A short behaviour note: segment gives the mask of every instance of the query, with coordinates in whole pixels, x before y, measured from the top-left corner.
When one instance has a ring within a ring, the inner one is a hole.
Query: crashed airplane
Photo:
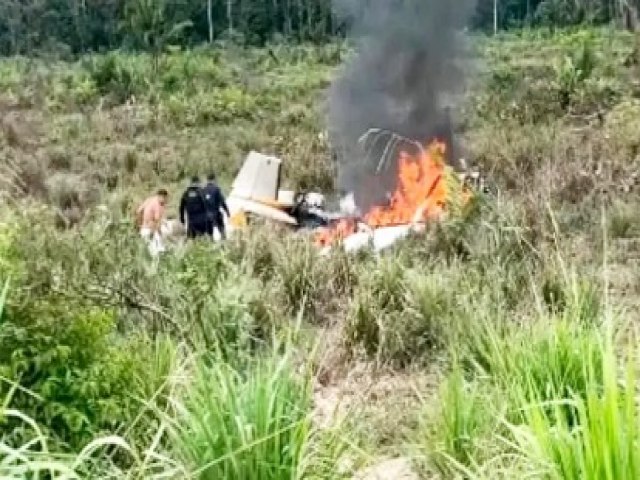
[[[340,211],[333,213],[325,212],[325,196],[319,193],[300,193],[280,189],[282,159],[252,151],[247,157],[233,184],[227,200],[230,211],[228,222],[229,232],[246,227],[256,217],[288,225],[295,229],[313,229],[314,243],[326,254],[333,246],[340,245],[348,252],[370,247],[379,252],[412,232],[422,231],[428,222],[441,220],[452,213],[458,214],[473,196],[470,183],[479,179],[478,175],[457,174],[445,162],[445,144],[435,141],[413,155],[403,152],[399,153],[397,184],[386,205],[374,206],[362,216],[358,210],[352,193],[340,200]]]

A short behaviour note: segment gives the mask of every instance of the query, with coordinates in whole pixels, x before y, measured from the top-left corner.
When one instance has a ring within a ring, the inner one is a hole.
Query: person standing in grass
[[[212,236],[214,228],[217,228],[222,239],[225,239],[225,227],[223,215],[223,210],[229,218],[231,216],[223,194],[219,186],[217,185],[215,173],[211,172],[207,178],[207,185],[205,186],[203,191],[207,207],[208,219],[208,234]]]
[[[166,212],[166,206],[168,199],[168,192],[164,189],[160,189],[152,196],[146,199],[138,208],[136,212],[136,226],[140,229],[140,233],[143,239],[147,242],[152,253],[158,253],[163,250],[161,235],[162,222],[164,221]]]
[[[184,225],[186,220],[188,238],[194,238],[204,235],[208,233],[208,219],[207,210],[202,188],[200,185],[200,180],[198,176],[194,176],[191,180],[191,185],[186,189],[181,198],[180,207],[180,222]]]

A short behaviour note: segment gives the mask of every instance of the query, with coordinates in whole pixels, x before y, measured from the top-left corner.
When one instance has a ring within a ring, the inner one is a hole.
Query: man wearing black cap
[[[203,192],[207,208],[209,224],[208,223],[209,234],[213,236],[213,229],[217,228],[223,240],[225,237],[225,226],[222,211],[226,212],[228,218],[230,216],[227,204],[220,188],[216,182],[216,177],[214,173],[210,173],[207,178],[207,185],[204,187]]]
[[[191,185],[186,189],[181,198],[180,207],[180,220],[183,225],[185,224],[185,213],[187,222],[187,232],[188,238],[194,238],[208,233],[207,209],[198,175],[191,178]]]

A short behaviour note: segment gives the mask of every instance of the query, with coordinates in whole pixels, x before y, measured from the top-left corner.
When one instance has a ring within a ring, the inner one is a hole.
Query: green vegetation
[[[210,479],[225,478],[233,479],[264,478],[282,479],[338,476],[335,467],[344,449],[340,438],[315,428],[311,416],[311,387],[308,374],[298,378],[286,356],[258,360],[245,371],[239,372],[224,364],[202,367],[198,371],[192,393],[184,406],[184,418],[180,415],[176,420],[176,441],[186,465],[193,465],[198,478]]]
[[[633,35],[603,28],[551,33],[537,30],[475,38],[481,64],[456,126],[470,159],[488,174],[498,193],[481,196],[465,220],[452,219],[399,243],[383,255],[334,251],[323,258],[307,237],[259,224],[219,245],[200,241],[178,246],[158,261],[150,258],[132,226],[131,208],[151,190],[164,185],[172,192],[170,210],[175,215],[178,194],[190,174],[215,168],[226,187],[249,149],[271,152],[284,158],[284,183],[288,187],[332,192],[335,174],[320,108],[323,92],[348,48],[337,43],[246,48],[234,46],[165,51],[151,43],[137,53],[114,52],[53,61],[16,57],[0,59],[0,196],[0,476],[4,478],[352,478],[355,471],[386,456],[407,456],[422,477],[508,479],[524,474],[541,479],[637,479],[640,466],[634,353],[626,350],[636,339],[632,322],[640,304],[638,158],[640,151],[640,105]],[[178,22],[151,25],[167,44],[171,35],[187,35]]]
[[[206,42],[218,45],[232,44],[258,46],[287,42],[312,42],[319,44],[344,36],[351,25],[363,16],[370,4],[365,2],[357,8],[355,3],[336,0],[263,1],[259,0],[107,0],[95,3],[78,1],[60,2],[53,0],[4,0],[0,6],[0,55],[42,55],[66,58],[78,53],[93,52],[121,47],[148,51],[156,55],[168,46],[190,46]],[[507,29],[539,26],[544,34],[552,34],[554,28],[581,25],[600,25],[616,21],[632,30],[638,21],[638,5],[636,1],[590,0],[497,0],[476,2],[472,25],[479,30]]]

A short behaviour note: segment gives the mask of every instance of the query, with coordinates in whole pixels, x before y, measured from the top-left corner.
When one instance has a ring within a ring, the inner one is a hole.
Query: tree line
[[[323,42],[345,34],[348,30],[350,19],[336,17],[331,0],[0,0],[0,55],[28,54],[43,51],[78,53],[108,50],[115,48],[153,49],[168,42],[185,45],[228,40],[250,45],[261,45],[277,39],[290,41]],[[580,24],[601,24],[616,21],[630,28],[635,28],[640,0],[479,0],[472,26],[477,29],[492,31],[529,26],[564,26]]]

